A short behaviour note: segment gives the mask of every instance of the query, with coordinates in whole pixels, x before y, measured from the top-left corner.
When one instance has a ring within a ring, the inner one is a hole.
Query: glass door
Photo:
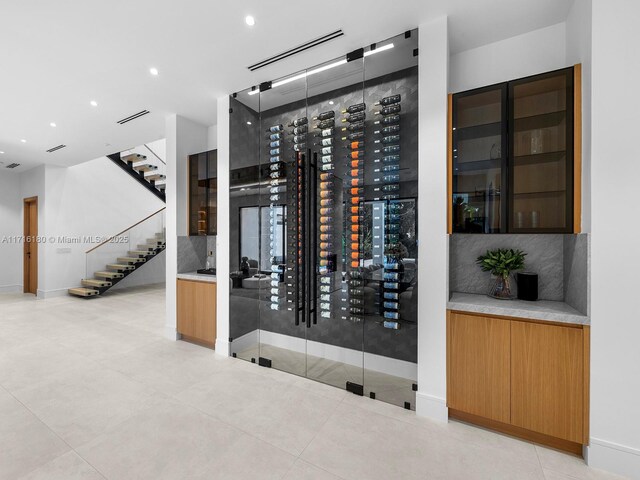
[[[310,288],[308,278],[311,266],[310,235],[307,219],[309,210],[312,206],[309,197],[309,148],[306,82],[306,72],[300,72],[270,84],[264,84],[260,89],[260,195],[261,199],[260,244],[260,277],[256,281],[259,297],[259,364],[302,376],[306,375],[307,334],[309,319]]]
[[[502,84],[453,95],[453,200],[452,211],[454,232],[469,233],[506,233],[506,212],[507,204],[504,193],[507,182],[507,84]]]
[[[366,305],[364,335],[364,384],[366,396],[415,410],[415,387],[417,380],[417,274],[418,120],[418,59],[416,52],[418,45],[417,31],[408,36],[403,34],[377,44],[374,53],[365,57],[365,81],[366,125],[364,173],[365,202],[361,205],[363,266],[366,272],[364,286]]]
[[[307,334],[307,377],[357,393],[363,395],[363,335],[367,305],[365,290],[361,207],[364,202],[364,152],[363,143],[365,118],[363,88],[364,74],[364,57],[349,60],[345,58],[326,63],[308,71],[308,110],[311,121],[309,131],[312,187],[310,193],[314,205],[310,211],[310,240],[312,253],[315,257],[310,288],[313,306]]]

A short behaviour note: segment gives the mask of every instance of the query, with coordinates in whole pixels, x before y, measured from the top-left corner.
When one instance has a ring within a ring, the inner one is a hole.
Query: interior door
[[[24,293],[28,293],[37,294],[38,278],[38,245],[36,240],[38,235],[38,197],[24,198],[24,247],[23,254],[24,258],[23,263],[23,289]]]
[[[259,249],[257,289],[259,293],[259,361],[261,365],[274,368],[302,376],[306,375],[306,334],[312,312],[309,303],[310,289],[308,280],[310,255],[309,249],[307,216],[310,205],[309,189],[305,187],[309,180],[309,157],[308,150],[311,140],[307,135],[309,120],[307,113],[306,84],[306,72],[300,72],[277,82],[272,89],[270,84],[262,85],[259,95],[260,129],[259,137],[260,181]]]
[[[363,85],[364,77],[364,57],[349,61],[344,58],[326,63],[310,71],[307,78],[308,94],[308,112],[312,120],[309,135],[313,139],[310,152],[312,173],[310,177],[315,183],[312,194],[316,197],[316,207],[309,211],[311,228],[315,228],[309,237],[315,259],[311,276],[315,310],[307,332],[307,377],[348,390],[359,395],[363,395],[363,334],[368,305],[373,299],[366,294],[366,272],[362,238],[364,191],[364,152],[362,140],[365,133]]]

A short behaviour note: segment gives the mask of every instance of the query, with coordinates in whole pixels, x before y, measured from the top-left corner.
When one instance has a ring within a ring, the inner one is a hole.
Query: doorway
[[[23,292],[28,293],[37,294],[38,282],[38,245],[37,241],[38,233],[38,197],[24,198],[24,239],[23,243],[24,247],[23,254]]]

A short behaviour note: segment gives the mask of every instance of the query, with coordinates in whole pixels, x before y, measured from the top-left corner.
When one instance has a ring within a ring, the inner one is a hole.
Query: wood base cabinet
[[[216,283],[177,279],[177,331],[187,340],[213,348],[216,340]]]
[[[485,316],[449,311],[447,325],[447,362],[448,404],[450,416],[540,443],[579,454],[588,442],[588,399],[589,326],[557,324],[501,317]]]

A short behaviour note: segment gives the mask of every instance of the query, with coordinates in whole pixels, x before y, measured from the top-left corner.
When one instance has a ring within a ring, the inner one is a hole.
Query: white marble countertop
[[[200,274],[195,271],[194,272],[180,273],[177,274],[177,278],[180,279],[206,282],[215,283],[217,282],[217,276],[215,275],[204,274]]]
[[[519,300],[498,300],[485,295],[452,292],[447,307],[450,310],[484,314],[489,314],[529,319],[542,320],[564,323],[586,325],[590,325],[590,318],[567,304],[563,302],[539,300],[534,302]]]

